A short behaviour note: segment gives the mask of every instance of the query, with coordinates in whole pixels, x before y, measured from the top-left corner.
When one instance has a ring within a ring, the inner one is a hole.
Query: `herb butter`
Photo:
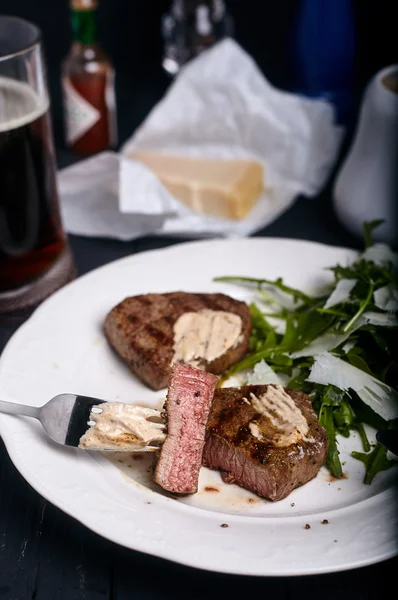
[[[208,309],[204,309],[200,311],[183,313],[177,320],[174,326],[174,350],[173,363],[180,362],[199,368],[203,362],[209,363],[215,360],[242,341],[242,320],[240,316],[226,311],[216,311]]]
[[[268,385],[266,393],[258,397],[251,393],[250,396],[250,402],[252,406],[261,417],[265,417],[275,429],[275,434],[272,439],[273,444],[281,447],[288,446],[303,440],[305,441],[309,429],[307,421],[303,414],[294,401],[281,385]],[[254,420],[250,423],[249,428],[253,436],[259,439],[263,439],[264,435],[261,429],[261,421]]]
[[[144,447],[151,443],[161,443],[165,440],[164,425],[160,422],[147,421],[148,418],[161,420],[159,410],[117,402],[105,402],[93,408],[90,414],[90,421],[92,425],[80,439],[79,447],[85,449],[131,451]]]

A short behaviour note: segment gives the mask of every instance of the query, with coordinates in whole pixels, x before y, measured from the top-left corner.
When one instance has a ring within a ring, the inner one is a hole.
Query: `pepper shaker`
[[[165,71],[171,75],[176,75],[184,64],[225,37],[233,37],[233,21],[226,8],[224,0],[173,0],[169,11],[164,16],[162,22],[162,31],[164,42],[164,54],[162,63]]]

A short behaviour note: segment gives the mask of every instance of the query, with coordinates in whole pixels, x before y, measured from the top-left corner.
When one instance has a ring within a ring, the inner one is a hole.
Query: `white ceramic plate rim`
[[[395,501],[394,490],[389,487],[366,499],[341,508],[287,516],[256,516],[226,515],[182,504],[138,486],[130,486],[131,505],[127,508],[110,489],[105,467],[105,479],[93,483],[94,490],[85,488],[85,482],[92,478],[93,464],[81,451],[53,447],[42,436],[40,450],[44,455],[38,466],[27,449],[35,447],[39,434],[36,428],[31,438],[27,424],[22,420],[0,414],[0,431],[12,461],[22,475],[36,491],[56,506],[100,535],[120,545],[190,566],[220,572],[260,576],[284,576],[334,572],[363,566],[391,558],[397,554]],[[336,264],[331,258],[353,256],[354,252],[343,248],[334,248],[318,243],[278,238],[249,238],[251,239],[189,242],[164,249],[145,252],[115,261],[81,277],[52,296],[21,326],[8,343],[0,359],[0,390],[2,399],[24,402],[21,397],[13,397],[7,390],[7,383],[18,364],[17,351],[43,324],[44,317],[50,321],[49,341],[56,342],[55,309],[72,303],[100,278],[105,282],[116,270],[139,269],[160,259],[162,264],[184,265],[187,260],[205,264],[205,259],[215,259],[225,253],[273,256],[277,263],[278,253],[284,253],[293,261],[301,256],[325,264]],[[69,481],[64,481],[53,467],[54,462],[68,472]],[[320,517],[330,520],[331,528],[320,525]],[[228,521],[229,528],[220,528],[221,523]],[[307,523],[311,524],[311,530],[303,532]],[[236,268],[230,268],[228,272],[237,273]],[[39,358],[31,356],[33,363]],[[96,463],[95,469],[102,474]]]

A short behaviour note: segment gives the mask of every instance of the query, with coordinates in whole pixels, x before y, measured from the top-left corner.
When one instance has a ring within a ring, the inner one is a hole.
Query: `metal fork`
[[[98,406],[108,401],[96,398],[74,394],[63,393],[54,397],[41,407],[36,407],[8,402],[0,401],[0,412],[14,415],[31,417],[39,420],[49,437],[59,444],[75,447],[79,447],[79,442],[82,436],[95,424],[90,417],[93,408]],[[151,445],[151,441],[144,445],[132,445],[127,449],[123,448],[116,451],[137,452],[152,452],[159,449],[159,445]],[[141,417],[152,422],[156,418],[156,428],[164,429],[164,424],[159,423],[162,419],[160,411],[153,409],[145,411],[151,414],[147,417]],[[100,451],[113,451],[117,449],[113,446],[109,448],[103,447]],[[95,408],[93,412],[100,413],[101,409]]]

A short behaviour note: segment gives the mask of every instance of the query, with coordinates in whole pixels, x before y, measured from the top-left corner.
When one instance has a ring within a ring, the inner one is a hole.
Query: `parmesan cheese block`
[[[129,157],[141,162],[155,173],[162,183],[174,197],[196,212],[203,213],[214,217],[237,220],[243,219],[258,200],[263,189],[263,167],[258,162],[243,160],[229,160],[194,158],[163,154],[150,151],[131,153]]]

